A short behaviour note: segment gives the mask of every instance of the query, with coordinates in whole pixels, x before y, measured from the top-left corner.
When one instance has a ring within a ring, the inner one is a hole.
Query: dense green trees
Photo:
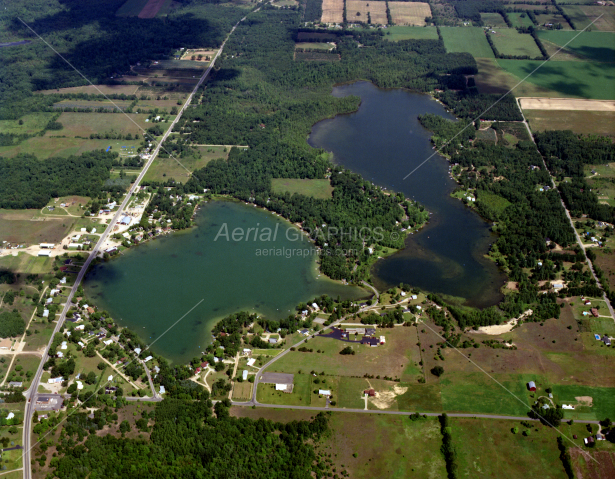
[[[50,158],[42,162],[32,155],[19,155],[15,158],[0,158],[0,208],[20,209],[25,208],[41,208],[47,204],[52,197],[75,195],[98,197],[103,189],[103,182],[108,178],[113,159],[117,157],[117,153],[107,153],[99,150],[65,158]]]
[[[6,311],[0,313],[0,337],[5,338],[10,337],[14,337],[23,334],[25,329],[25,322],[17,310],[13,310],[12,312]]]
[[[143,478],[161,477],[214,479],[236,477],[244,477],[269,479],[284,478],[309,479],[317,467],[313,441],[317,441],[328,429],[327,418],[322,412],[310,422],[275,423],[261,419],[257,421],[229,417],[224,401],[216,404],[216,418],[212,414],[212,403],[207,400],[191,402],[174,399],[166,399],[155,407],[155,422],[150,441],[117,438],[111,435],[99,436],[91,433],[82,445],[74,440],[84,440],[86,433],[102,429],[107,422],[108,413],[103,410],[96,411],[94,419],[89,419],[85,413],[71,414],[57,449],[61,456],[52,461],[55,475],[61,479],[74,477],[77,470],[84,478],[119,477]],[[120,431],[127,432],[131,424],[121,424]]]

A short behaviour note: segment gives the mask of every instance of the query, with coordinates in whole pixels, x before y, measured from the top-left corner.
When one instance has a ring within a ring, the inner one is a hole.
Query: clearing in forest
[[[137,17],[144,19],[149,18],[154,18],[167,0],[149,0],[143,8]]]
[[[431,10],[428,3],[410,2],[393,1],[388,3],[393,23],[397,25],[409,25],[424,26],[426,23],[425,18],[431,16]]]

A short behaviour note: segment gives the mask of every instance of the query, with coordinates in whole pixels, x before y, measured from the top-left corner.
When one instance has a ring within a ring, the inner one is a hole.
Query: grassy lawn
[[[437,418],[429,418],[412,421],[405,417],[343,413],[333,413],[330,417],[331,436],[320,444],[318,450],[323,453],[334,452],[334,466],[338,469],[343,466],[350,473],[349,477],[360,479],[366,478],[383,477],[392,479],[419,478],[435,478],[446,477],[445,464],[440,449],[442,438]]]
[[[591,134],[615,137],[615,112],[572,111],[536,110],[525,110],[524,114],[533,132],[549,130],[571,130],[575,133],[582,134]]]
[[[439,380],[441,390],[442,406],[445,411],[456,412],[471,412],[487,414],[497,414],[525,416],[529,410],[529,397],[526,387],[526,382],[532,379],[537,380],[535,375],[499,375],[494,376],[506,389],[499,385],[482,372],[468,373],[457,373],[449,375],[445,373]],[[526,401],[526,406],[516,398]]]
[[[312,376],[309,374],[294,374],[294,387],[292,393],[287,393],[275,390],[275,384],[259,384],[257,391],[257,400],[262,403],[267,404],[300,405],[305,406],[311,405],[311,398],[312,394],[311,390],[314,389],[312,383]]]
[[[519,33],[516,29],[500,28],[495,34],[491,34],[492,40],[500,53],[506,55],[522,56],[526,55],[532,57],[540,57],[541,53],[535,41],[531,35]]]
[[[233,400],[247,400],[251,398],[252,385],[253,384],[247,381],[241,382],[235,382],[232,396]]]
[[[55,324],[53,323],[42,323],[39,318],[35,318],[31,324],[29,329],[33,334],[26,336],[26,344],[24,350],[27,351],[35,351],[42,347],[47,345],[52,334]]]
[[[374,348],[358,343],[349,343],[329,338],[316,337],[303,345],[314,352],[306,352],[292,351],[271,366],[270,371],[291,373],[306,372],[312,370],[334,376],[362,376],[366,374],[377,376],[401,377],[411,361],[412,349],[416,347],[417,338],[412,328],[397,328],[377,331],[377,335],[382,335],[386,337],[386,344]],[[340,351],[350,345],[357,354],[351,355],[339,355]]]
[[[363,391],[370,388],[369,382],[364,378],[339,377],[337,397],[338,406],[344,408],[363,409],[365,406],[365,402],[363,398]]]
[[[529,436],[523,436],[521,432],[527,429],[515,422],[491,420],[459,418],[450,418],[451,432],[457,456],[458,470],[459,477],[502,477],[503,470],[507,479],[523,479],[527,477],[537,477],[557,479],[563,479],[567,477],[562,466],[556,441],[558,433],[550,428],[537,425],[538,432],[532,428]],[[519,432],[515,435],[511,431],[511,427],[519,427]]]
[[[320,199],[327,199],[332,197],[333,189],[328,179],[298,179],[274,178],[272,181],[272,188],[275,193],[283,193],[287,192],[294,195],[295,193]]]
[[[528,60],[497,60],[498,64],[506,71],[510,73],[520,80],[531,74],[526,81],[534,85],[557,92],[561,95],[573,97],[610,100],[615,99],[615,89],[603,88],[615,74],[615,64],[586,62],[581,69],[578,62],[569,61],[549,62],[536,71],[533,71],[543,62]]]
[[[0,120],[0,131],[9,134],[33,134],[43,130],[46,125],[53,117],[55,113],[47,112],[36,112],[38,113],[33,113],[22,116],[19,120]],[[19,121],[23,122],[20,126]]]
[[[565,413],[565,418],[593,420],[601,420],[609,417],[615,417],[615,388],[594,387],[571,385],[555,385],[552,387],[554,396],[558,403],[565,404],[580,405],[573,410],[567,410]],[[582,401],[575,399],[581,397],[591,397],[592,401],[592,406],[586,405],[582,405]]]
[[[441,27],[441,32],[447,52],[451,53],[460,52],[467,52],[478,58],[494,58],[494,54],[485,37],[484,29],[477,27]]]
[[[578,32],[572,31],[548,31],[538,31],[539,38],[553,43],[561,47],[566,45],[565,49],[592,61],[599,62],[615,62],[615,33],[609,32],[585,32],[581,35],[577,36]]]
[[[385,37],[384,38],[390,41],[395,41],[415,39],[429,39],[438,40],[438,35],[435,27],[425,27],[403,26],[389,26],[386,31]]]

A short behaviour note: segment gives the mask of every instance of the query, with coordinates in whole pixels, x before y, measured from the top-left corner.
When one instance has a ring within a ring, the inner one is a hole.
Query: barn
[[[536,386],[534,381],[530,381],[527,383],[527,387],[529,391],[536,391]]]

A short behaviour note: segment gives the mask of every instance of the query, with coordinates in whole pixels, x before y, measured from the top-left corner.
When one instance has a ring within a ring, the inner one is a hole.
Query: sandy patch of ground
[[[372,403],[375,406],[379,409],[387,409],[391,407],[395,401],[396,397],[405,393],[408,389],[407,387],[395,386],[394,385],[393,390],[378,392],[375,393],[375,397],[370,397],[369,399]]]
[[[518,99],[523,110],[562,110],[599,111],[615,111],[615,101],[609,100],[595,100],[579,99],[526,97]]]
[[[580,396],[575,398],[579,403],[579,405],[584,406],[592,407],[593,405],[593,398],[589,396]]]
[[[489,326],[479,327],[477,331],[469,331],[491,335],[498,335],[510,332],[519,321],[532,314],[533,312],[530,308],[517,318],[513,318],[504,324],[496,325]]]
[[[510,281],[506,283],[506,288],[510,290],[517,290],[518,288],[518,282]]]

